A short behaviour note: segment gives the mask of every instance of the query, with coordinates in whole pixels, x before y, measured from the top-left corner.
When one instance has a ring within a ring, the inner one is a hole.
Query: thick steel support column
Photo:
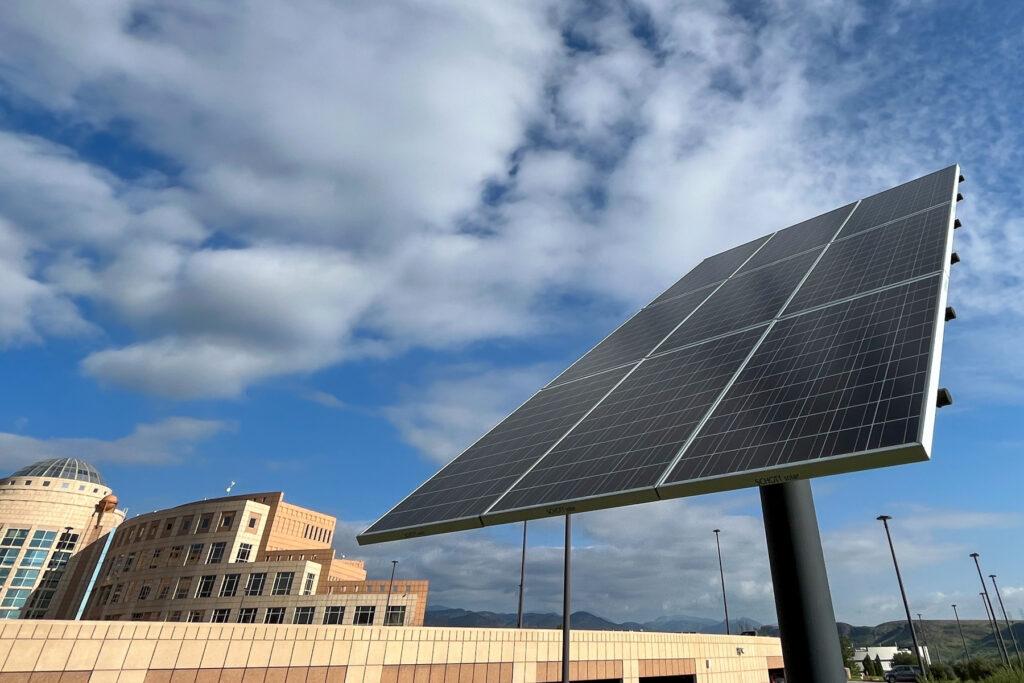
[[[786,678],[789,683],[847,683],[842,657],[810,484],[806,479],[763,486],[760,490],[767,543],[785,665]]]
[[[521,566],[518,601],[517,618],[517,628],[523,629],[524,625],[524,601],[525,579],[525,569],[527,538],[527,522],[523,521],[523,534],[521,560]]]
[[[564,563],[563,592],[562,654],[562,683],[570,683],[570,646],[571,596],[571,550],[572,546],[571,535],[571,514],[566,512],[565,520]]]

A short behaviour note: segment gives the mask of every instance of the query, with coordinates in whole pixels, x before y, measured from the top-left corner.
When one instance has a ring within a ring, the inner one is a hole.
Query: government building
[[[335,517],[286,502],[282,492],[265,492],[203,500],[126,519],[116,497],[95,467],[81,460],[67,458],[38,461],[0,481],[0,618],[286,624],[422,626],[428,594],[428,581],[403,579],[368,580],[363,561],[337,558],[332,548],[336,524]]]

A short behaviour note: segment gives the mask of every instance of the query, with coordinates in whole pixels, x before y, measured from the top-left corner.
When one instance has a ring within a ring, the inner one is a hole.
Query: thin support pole
[[[952,604],[953,609],[958,629],[963,645],[966,661],[971,662],[971,657],[962,628],[958,613],[956,604]]]
[[[720,529],[713,529],[715,535],[718,554],[718,558],[722,591],[722,596],[724,608],[726,634],[731,635],[730,623],[728,610],[727,597],[724,578],[724,571],[719,537]]]
[[[934,653],[936,662],[941,664],[941,658],[937,650],[933,652],[929,648],[926,637],[922,614],[921,613],[917,613],[920,630],[921,639],[923,647],[928,651],[929,656],[929,660]]]
[[[987,610],[995,638],[997,648],[1000,652],[1001,659],[1008,667],[1010,664],[1009,655],[998,627],[993,606],[988,593],[980,567],[979,553],[971,553],[970,556],[974,560],[982,589],[981,594]]]
[[[572,546],[571,535],[571,514],[566,512],[565,520],[564,563],[563,592],[562,654],[562,683],[570,683],[570,632],[571,610],[571,550]]]
[[[389,581],[383,620],[384,625],[387,625],[388,615],[388,610],[389,610],[395,573],[398,562],[397,560],[391,560],[392,566],[391,576]]]
[[[786,679],[790,681],[812,681],[816,683],[847,683],[810,484],[808,480],[796,480],[762,487],[760,491],[768,552],[781,637]]]
[[[919,644],[911,615],[910,608],[894,548],[888,524],[888,520],[892,517],[885,515],[881,515],[877,519],[883,523],[895,570],[902,599],[904,604],[907,622],[918,664],[922,673],[927,676],[927,671]]]
[[[1000,655],[1000,660],[1003,662],[1002,653],[999,649],[996,634],[997,630],[995,626],[994,618],[991,609],[991,607],[984,592],[980,592],[979,595],[982,600],[988,622],[993,631],[993,638]]]
[[[997,596],[998,601],[1014,647],[1018,662],[1024,672],[1024,662],[1013,629],[1012,624],[1008,617],[996,580],[996,575],[989,575]]]
[[[523,534],[521,560],[521,566],[518,601],[517,620],[517,628],[522,629],[524,625],[524,601],[525,579],[526,554],[527,540],[527,521],[523,521]]]

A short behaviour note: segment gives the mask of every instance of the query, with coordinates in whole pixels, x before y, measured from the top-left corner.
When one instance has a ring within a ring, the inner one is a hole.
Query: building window
[[[254,515],[249,517],[248,524],[248,529],[256,529],[258,524],[258,517]]]
[[[24,544],[28,534],[28,529],[21,529],[9,528],[6,531],[2,540],[0,540],[0,546],[15,547],[20,547]]]
[[[256,619],[256,608],[241,608],[239,611],[238,623],[254,623]]]
[[[200,516],[198,531],[209,531],[212,521],[213,515],[212,513],[205,513]]]
[[[231,609],[214,609],[211,621],[213,623],[224,623],[229,622]]]
[[[234,515],[225,513],[226,514],[222,514],[220,521],[220,529],[230,529],[233,524]]]
[[[314,611],[316,609],[312,606],[304,606],[302,607],[296,607],[293,616],[293,624],[313,624]]]
[[[303,590],[303,595],[312,595],[314,591],[316,577],[315,573],[310,572],[306,574]]]
[[[204,617],[204,610],[190,610],[187,616],[186,621],[191,623],[198,622],[202,622]]]
[[[10,586],[14,588],[25,587],[29,587],[30,588],[34,586],[39,575],[39,569],[18,569],[10,583]]]
[[[79,538],[79,534],[75,533],[70,533],[66,532],[62,532],[56,544],[55,549],[61,551],[73,551]]]
[[[240,579],[240,574],[228,574],[224,576],[219,595],[222,597],[232,597],[236,595],[237,589]]]
[[[202,552],[203,544],[201,543],[196,543],[189,546],[185,560],[185,564],[193,564],[198,562]]]
[[[285,607],[272,607],[266,609],[263,623],[270,624],[280,624],[284,622],[284,617]]]
[[[26,550],[19,565],[29,567],[42,567],[48,553],[48,550]]]
[[[178,545],[171,547],[168,556],[168,560],[174,560],[180,558],[184,549],[184,546]]]
[[[342,624],[345,610],[344,606],[327,606],[325,609],[323,623],[327,625]]]
[[[179,622],[181,619],[181,611],[174,611],[169,613],[167,621],[172,622]]]
[[[140,589],[138,596],[138,600],[141,601],[147,600],[151,592],[152,588],[149,584],[143,584]]]
[[[184,599],[188,597],[189,591],[191,584],[191,577],[187,577],[179,579],[174,595],[174,599]]]
[[[56,538],[57,531],[48,531],[38,530],[35,531],[29,544],[29,548],[43,548],[47,549],[51,548]]]
[[[0,548],[0,566],[13,566],[20,551],[18,548]]]
[[[405,621],[406,608],[405,606],[388,606],[386,612],[384,622],[384,626],[403,626]]]
[[[157,548],[152,551],[152,554],[149,566],[150,569],[156,568],[160,565],[159,561],[162,553],[162,548]]]
[[[3,607],[8,607],[21,608],[27,600],[31,592],[30,588],[18,589],[9,588],[0,604]]]
[[[178,534],[181,535],[190,533],[193,519],[192,515],[187,517],[183,517],[179,526]]]
[[[245,591],[245,596],[258,596],[262,595],[263,589],[266,581],[267,573],[255,573],[248,576]]]
[[[276,574],[272,591],[272,595],[288,595],[291,591],[294,578],[294,572],[280,572]]]
[[[110,604],[115,604],[119,603],[124,589],[124,585],[119,583],[114,586],[112,594],[110,600]]]
[[[161,585],[158,593],[157,600],[165,600],[170,593],[172,586],[168,579],[161,580]]]
[[[357,625],[369,625],[373,624],[375,613],[375,606],[357,606],[355,610],[353,623]]]
[[[195,598],[207,598],[212,597],[214,584],[216,579],[216,575],[205,575],[200,578],[198,583]]]
[[[0,568],[0,587],[6,582],[11,570],[10,568]]]
[[[50,558],[47,568],[52,570],[65,568],[71,556],[71,553],[66,551],[54,551]]]
[[[226,544],[226,542],[217,542],[211,544],[207,559],[207,564],[221,563],[223,560]]]
[[[240,543],[236,556],[236,562],[249,562],[250,560],[252,548],[252,544],[246,543]]]

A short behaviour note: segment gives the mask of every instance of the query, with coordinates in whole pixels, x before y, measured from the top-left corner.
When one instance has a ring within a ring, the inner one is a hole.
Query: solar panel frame
[[[797,479],[852,471],[927,459],[932,451],[939,373],[944,332],[953,239],[953,231],[960,173],[959,165],[955,165],[931,174],[952,173],[952,193],[941,205],[948,203],[947,227],[941,270],[931,274],[940,276],[932,326],[932,333],[921,403],[919,428],[916,442],[869,451],[846,453],[829,457],[783,464],[776,466],[683,482],[666,483],[678,460],[678,456],[666,469],[655,488],[658,498],[679,497],[752,486],[762,486]],[[864,230],[844,234],[845,228],[864,200],[859,200],[777,315],[767,325],[763,334],[726,385],[680,452],[679,457],[693,441],[772,329],[779,321],[905,285],[910,281],[927,279],[928,275],[894,283],[877,289],[858,293],[800,311],[786,309],[832,244]],[[506,513],[481,515],[472,527],[543,517],[640,501],[612,495],[593,501],[580,500],[548,508],[541,506]],[[435,527],[430,529],[415,528],[382,534],[365,532],[356,538],[362,544],[456,530]],[[646,360],[641,359],[567,432],[535,462],[534,467],[569,433]],[[935,204],[879,224],[883,226],[926,210],[936,209]],[[780,231],[767,236],[762,244],[746,258],[745,264]],[[509,487],[488,509],[493,509],[513,487]],[[645,358],[657,358],[662,354],[653,352]],[[742,263],[731,276],[736,276],[742,268]],[[644,491],[644,500],[649,499],[649,492]],[[662,302],[670,300],[662,295]],[[376,524],[384,520],[386,513]]]

